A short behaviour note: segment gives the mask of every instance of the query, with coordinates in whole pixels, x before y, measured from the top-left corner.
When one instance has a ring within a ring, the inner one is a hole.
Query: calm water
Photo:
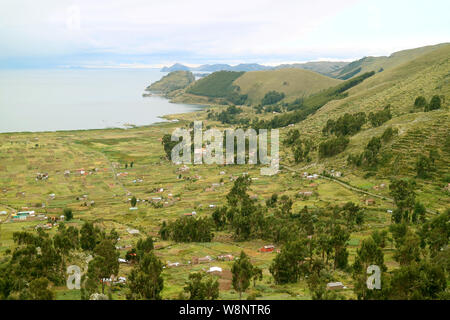
[[[78,129],[95,129],[113,127],[124,127],[124,124],[145,125],[163,121],[160,116],[170,114],[187,112],[198,109],[199,106],[169,103],[166,99],[157,96],[143,98],[142,94],[146,86],[153,82],[158,80],[165,74],[156,69],[83,69],[77,70],[63,69],[61,70],[0,70],[0,132],[39,131],[71,130]]]

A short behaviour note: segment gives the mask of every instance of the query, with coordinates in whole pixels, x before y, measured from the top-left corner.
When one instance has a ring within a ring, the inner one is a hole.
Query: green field
[[[164,279],[163,299],[176,299],[180,296],[190,273],[205,270],[212,266],[222,267],[226,272],[220,276],[220,299],[239,299],[239,294],[232,288],[229,274],[233,261],[215,261],[203,264],[192,264],[193,257],[228,255],[238,256],[242,250],[249,256],[252,263],[263,270],[263,278],[245,292],[242,298],[271,299],[312,299],[305,277],[292,284],[276,284],[269,269],[277,253],[262,253],[258,249],[269,243],[258,238],[246,241],[236,241],[230,229],[215,231],[212,242],[186,243],[160,239],[158,233],[163,221],[171,222],[194,210],[199,218],[212,216],[210,205],[221,206],[227,204],[226,196],[233,186],[235,178],[247,173],[253,178],[249,193],[263,208],[272,194],[288,196],[293,201],[292,212],[297,215],[306,205],[309,210],[321,209],[333,223],[332,208],[352,202],[361,207],[365,222],[353,229],[347,242],[349,266],[354,262],[361,244],[376,230],[387,230],[393,223],[389,211],[395,209],[389,187],[393,178],[415,179],[416,197],[427,209],[426,219],[430,220],[450,207],[450,193],[446,188],[450,182],[450,114],[448,109],[450,98],[450,44],[422,50],[420,55],[401,53],[393,57],[409,57],[411,61],[387,68],[349,89],[345,96],[324,101],[324,105],[301,122],[280,128],[280,141],[284,140],[291,129],[299,129],[302,138],[309,138],[313,146],[308,159],[295,162],[291,147],[280,146],[281,171],[275,176],[260,176],[260,165],[189,165],[186,171],[166,159],[162,141],[163,136],[178,127],[189,128],[192,121],[201,119],[206,126],[222,130],[231,126],[208,119],[208,110],[223,111],[226,106],[209,103],[207,108],[196,112],[167,116],[181,121],[127,129],[86,130],[34,133],[0,133],[0,211],[6,211],[0,218],[0,265],[5,262],[9,251],[14,249],[13,233],[19,231],[33,231],[37,225],[47,223],[48,218],[61,216],[64,208],[73,209],[74,219],[67,224],[79,228],[86,220],[107,231],[115,229],[121,238],[117,246],[136,245],[137,240],[151,235],[155,240],[155,254],[164,264],[178,262],[179,266],[165,268],[162,274]],[[266,120],[274,119],[272,113],[255,114],[253,107],[270,90],[284,91],[289,99],[315,93],[307,101],[325,97],[328,88],[344,82],[304,70],[286,69],[241,73],[217,73],[189,85],[188,94],[181,92],[178,98],[189,99],[205,102],[212,97],[224,97],[234,85],[239,85],[241,94],[248,94],[250,106],[241,106],[241,116]],[[337,119],[345,113],[374,112],[381,110],[390,103],[393,117],[376,128],[366,122],[357,133],[348,137],[350,142],[343,152],[328,158],[319,157],[318,145],[329,138],[321,131],[329,119]],[[348,156],[362,153],[371,139],[380,136],[389,126],[398,129],[398,135],[382,145],[379,152],[391,155],[384,164],[371,171],[363,167],[351,166],[347,160]],[[331,281],[340,281],[348,288],[338,291],[342,298],[355,299],[351,270],[333,270],[327,263]],[[433,150],[438,156],[428,178],[418,178],[415,167],[419,155],[428,155]],[[435,95],[442,98],[442,107],[427,113],[414,107],[414,98],[424,95],[428,101]],[[382,248],[388,273],[399,268],[392,241]],[[80,292],[54,286],[57,299],[78,299]],[[34,210],[36,215],[25,220],[12,219],[17,211]],[[112,293],[114,299],[125,299],[126,286],[117,286]],[[133,266],[121,264],[118,276],[128,277]],[[81,263],[80,252],[73,252],[68,262]],[[304,172],[321,175],[313,181],[303,177]],[[137,210],[130,210],[130,198],[138,198]],[[151,205],[152,198],[161,197],[161,208]],[[334,179],[324,174],[339,171],[342,175]],[[38,180],[37,173],[48,173],[48,180]],[[299,197],[298,192],[311,190],[312,196]],[[138,229],[140,234],[130,234],[129,229]],[[274,243],[277,250],[283,248],[283,243]],[[126,250],[120,250],[120,256],[125,258]],[[412,224],[411,229],[415,231],[420,227]],[[275,214],[269,209],[265,217]],[[55,226],[48,233],[56,233]]]

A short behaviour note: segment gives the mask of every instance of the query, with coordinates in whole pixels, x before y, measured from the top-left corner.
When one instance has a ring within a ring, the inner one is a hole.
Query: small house
[[[343,282],[329,282],[331,283],[327,283],[327,289],[330,290],[334,290],[345,289],[345,286],[341,283]]]
[[[215,266],[212,267],[211,266],[207,272],[209,273],[213,273],[217,272],[218,273],[222,273],[222,268]]]
[[[371,198],[367,199],[365,201],[366,206],[367,205],[375,205],[375,200]]]
[[[225,261],[233,261],[234,257],[232,256],[234,255],[228,254],[224,255],[220,255],[218,256],[218,260]]]
[[[192,260],[192,264],[207,263],[208,263],[214,260],[213,258],[207,255],[208,256],[197,258],[199,257],[193,257]]]
[[[313,192],[311,191],[305,190],[303,190],[299,192],[299,195],[302,196],[308,197],[313,195]]]
[[[261,249],[260,247],[260,252],[273,252],[275,247],[272,245],[267,245],[263,246]]]

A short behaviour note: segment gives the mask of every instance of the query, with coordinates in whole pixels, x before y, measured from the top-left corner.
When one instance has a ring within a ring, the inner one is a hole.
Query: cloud
[[[0,60],[21,59],[33,60],[39,57],[64,57],[64,61],[72,59],[74,63],[96,56],[98,60],[123,58],[115,63],[131,63],[134,58],[138,63],[153,64],[174,59],[194,63],[205,61],[291,60],[314,59],[325,56],[333,58],[347,58],[362,55],[366,52],[384,52],[400,45],[413,45],[433,40],[442,41],[450,32],[446,17],[449,8],[448,1],[437,1],[433,10],[417,2],[352,0],[337,1],[327,0],[301,1],[297,0],[273,1],[265,0],[253,1],[231,0],[227,1],[185,0],[158,1],[154,0],[101,0],[97,1],[47,0],[34,1],[20,0],[2,0],[0,14]],[[418,24],[424,27],[423,33],[414,26]],[[154,61],[143,61],[150,56]],[[122,59],[127,55],[129,62]],[[434,17],[426,16],[432,12]]]

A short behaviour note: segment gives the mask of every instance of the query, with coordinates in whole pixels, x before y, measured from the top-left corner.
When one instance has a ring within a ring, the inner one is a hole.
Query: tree
[[[197,272],[199,273],[192,273],[189,275],[189,279],[186,284],[183,290],[189,293],[189,300],[216,300],[219,296],[219,285],[218,281],[213,279],[211,276],[207,276],[203,273]]]
[[[247,255],[241,250],[240,258],[233,263],[231,271],[233,276],[232,279],[232,284],[234,289],[239,292],[240,300],[242,297],[242,292],[246,291],[250,284],[250,281],[253,275],[253,267]]]
[[[414,104],[415,107],[420,108],[425,108],[427,104],[426,98],[422,96],[417,96],[419,97],[416,97]]]
[[[400,300],[414,300],[437,299],[445,290],[447,286],[447,281],[445,273],[442,267],[427,261],[421,261],[423,262],[402,266],[401,268],[394,270],[390,284],[391,288],[389,296],[389,299]]]
[[[262,269],[258,267],[254,266],[253,265],[252,275],[253,283],[253,287],[255,287],[256,283],[257,280],[262,281],[263,277]]]
[[[426,209],[424,205],[418,201],[416,201],[414,208],[412,219],[412,222],[419,222],[424,223],[426,218],[425,217],[426,213]]]
[[[333,269],[339,268],[343,269],[347,267],[348,259],[348,252],[346,248],[348,241],[350,237],[350,233],[345,229],[338,225],[332,229],[330,243],[334,250],[334,260]]]
[[[146,254],[150,253],[154,248],[154,245],[152,237],[147,237],[144,239],[139,239],[136,246],[136,251],[138,259]]]
[[[214,235],[211,230],[212,226],[211,218],[207,217],[199,218],[198,219],[192,216],[182,216],[176,220],[164,225],[164,223],[159,232],[162,239],[171,239],[177,242],[209,242],[213,240]]]
[[[274,192],[270,198],[266,200],[266,205],[268,208],[272,208],[275,207],[276,204],[278,199],[278,194],[275,193]]]
[[[371,265],[375,265],[379,267],[381,271],[386,271],[387,269],[384,263],[384,255],[381,249],[377,243],[371,238],[363,240],[361,247],[357,251],[357,255],[354,262],[353,267],[353,277],[355,280],[355,291],[359,299],[366,299],[371,298],[374,293],[373,290],[369,290],[366,285],[367,273],[367,268]]]
[[[430,159],[427,157],[421,154],[418,158],[416,162],[416,167],[417,177],[425,179],[430,177],[430,173],[433,169],[432,163]]]
[[[411,181],[403,179],[399,179],[397,180],[393,180],[389,186],[390,192],[389,194],[394,198],[394,202],[396,205],[402,218],[405,222],[409,222],[410,213],[414,207],[415,203],[415,197],[416,195],[414,190],[415,188],[415,183]]]
[[[352,230],[355,224],[359,226],[363,225],[364,219],[364,214],[362,208],[352,202],[348,202],[342,207],[342,212],[347,223],[347,227]]]
[[[180,142],[178,141],[173,141],[171,140],[172,136],[169,134],[165,134],[162,139],[161,145],[162,143],[164,150],[164,151],[166,155],[167,159],[171,160],[171,152],[174,147]]]
[[[32,281],[30,284],[29,291],[29,298],[32,300],[53,300],[54,298],[54,293],[48,288],[49,284],[49,280],[45,278],[41,277]]]
[[[386,243],[388,239],[388,232],[385,230],[380,231],[376,230],[373,233],[372,231],[371,237],[374,241],[377,246],[381,248],[385,248],[386,247]]]
[[[286,195],[284,195],[280,198],[279,203],[279,209],[278,211],[280,216],[283,217],[289,217],[292,215],[292,211],[293,201]]]
[[[409,265],[414,262],[420,262],[420,238],[414,233],[410,230],[408,230],[404,240],[402,244],[397,248],[394,254],[394,258],[401,266],[405,265]]]
[[[343,136],[338,136],[340,137],[329,139],[319,144],[319,154],[320,158],[331,157],[340,153],[344,151],[348,144],[350,140],[347,138]]]
[[[119,261],[118,263],[119,254],[111,240],[104,239],[95,247],[94,252],[95,255],[93,260],[89,263],[88,274],[90,270],[90,275],[101,281],[102,285],[102,293],[104,293],[104,287],[105,283],[103,279],[112,277],[110,275],[117,275],[119,270]]]
[[[136,197],[134,195],[131,199],[131,205],[132,207],[136,207],[137,201]]]
[[[140,259],[139,263],[131,272],[128,279],[128,283],[130,291],[127,295],[127,299],[138,300],[138,299],[157,300],[161,299],[160,293],[165,285],[161,275],[163,268],[162,262],[151,252],[146,254]]]
[[[298,241],[288,242],[280,253],[277,254],[270,267],[269,270],[274,278],[275,282],[278,284],[292,283],[296,283],[302,273],[301,265],[308,253],[307,246],[303,241],[297,240]]]
[[[447,209],[445,212],[440,214],[424,224],[423,225],[419,233],[421,238],[422,243],[429,246],[432,256],[435,256],[437,254],[447,246],[448,246],[450,237],[450,209]]]
[[[63,212],[64,216],[66,221],[68,221],[72,220],[73,216],[73,213],[71,208],[65,208]]]
[[[424,110],[425,112],[430,111],[436,110],[441,108],[441,99],[438,95],[434,95],[431,99],[429,104],[427,106],[426,105]]]
[[[53,238],[54,247],[58,252],[61,256],[62,264],[62,273],[65,273],[65,257],[67,257],[70,251],[78,248],[79,244],[79,232],[77,228],[71,226],[67,228],[64,223],[61,223],[58,228],[58,233],[55,234]]]
[[[94,226],[91,222],[85,222],[82,227],[80,231],[80,244],[82,249],[92,251],[95,247],[97,243],[99,236],[100,231],[96,228]]]
[[[261,102],[261,105],[266,106],[264,105],[269,105],[277,103],[285,97],[285,95],[284,93],[280,93],[276,91],[270,91],[266,93]]]
[[[223,230],[226,224],[226,216],[228,208],[225,205],[224,207],[220,207],[216,208],[212,214],[212,218],[216,227],[216,230]]]
[[[381,111],[374,113],[371,112],[369,115],[369,120],[371,123],[373,127],[377,127],[381,125],[386,122],[392,118],[392,116],[390,112],[390,105],[388,105]]]

